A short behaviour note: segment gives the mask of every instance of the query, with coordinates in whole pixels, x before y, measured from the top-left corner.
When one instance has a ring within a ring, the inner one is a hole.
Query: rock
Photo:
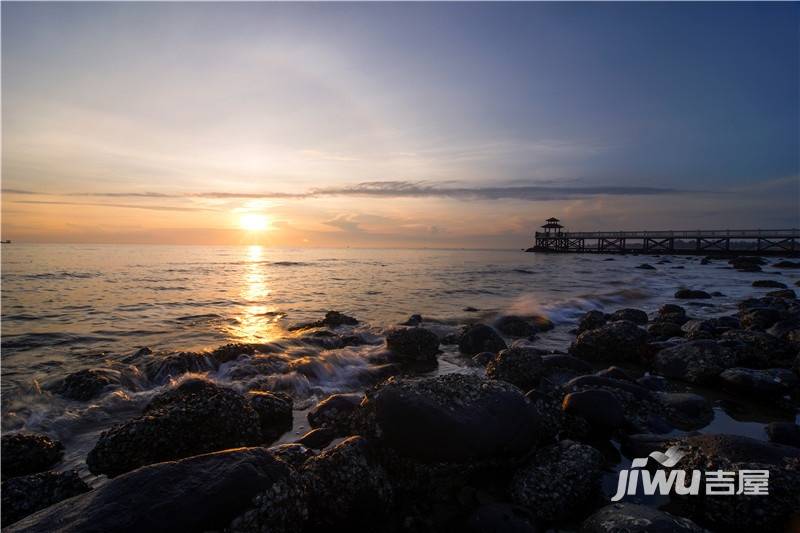
[[[654,369],[660,374],[667,377],[695,383],[707,383],[715,379],[726,369],[735,366],[736,359],[732,351],[711,340],[694,340],[661,350],[655,356],[653,360]]]
[[[665,512],[643,505],[622,502],[608,505],[600,509],[584,521],[579,533],[704,533],[706,530],[688,519],[675,516]]]
[[[762,307],[764,308],[751,308],[740,312],[740,321],[742,326],[747,329],[763,331],[769,328],[781,319],[781,313],[777,309]]]
[[[345,325],[358,325],[358,320],[352,317],[336,311],[327,311],[324,319],[309,323],[295,325],[288,328],[291,331],[306,329],[319,328],[325,327],[333,329]]]
[[[781,289],[783,290],[770,291],[765,295],[769,297],[790,299],[792,300],[796,299],[796,294],[794,290],[790,289]]]
[[[791,446],[796,448],[800,448],[800,427],[798,424],[790,422],[772,422],[765,427],[770,442]]]
[[[686,315],[686,310],[681,306],[674,304],[665,304],[659,308],[659,309],[654,320],[658,322],[672,322],[682,326],[688,319]]]
[[[295,531],[298,524],[302,524],[306,511],[303,506],[302,490],[296,475],[290,467],[261,448],[246,448],[201,455],[174,462],[165,462],[144,467],[109,481],[94,490],[61,502],[23,519],[6,530],[10,532],[47,533],[54,531],[69,533],[138,531],[208,531],[225,529],[238,532],[266,530],[277,532]],[[254,498],[258,507],[253,509]],[[265,507],[270,512],[261,512]]]
[[[310,449],[320,450],[328,446],[337,436],[333,430],[329,428],[317,428],[308,432],[295,442]]]
[[[648,318],[647,313],[639,309],[625,308],[616,311],[610,315],[608,321],[619,321],[623,320],[631,322],[638,325],[644,325],[648,323]]]
[[[535,388],[538,384],[543,372],[542,355],[547,353],[535,348],[511,348],[502,351],[489,362],[486,368],[486,375],[491,379],[506,381],[525,391]]]
[[[656,267],[646,263],[644,263],[634,267],[638,269],[649,270],[656,270]]]
[[[647,329],[649,336],[653,339],[658,341],[663,340],[667,340],[672,338],[685,336],[685,332],[679,324],[674,322],[665,321],[661,322],[655,322],[649,325]]]
[[[386,347],[398,361],[403,363],[418,364],[425,364],[436,363],[436,356],[439,352],[439,339],[434,333],[426,329],[418,327],[413,327],[409,328],[396,328],[389,331],[386,336]]]
[[[619,400],[609,392],[601,389],[595,389],[567,394],[564,398],[562,408],[565,413],[582,417],[587,421],[595,432],[602,434],[607,434],[624,426],[626,421],[623,407]]]
[[[203,373],[216,369],[217,365],[215,361],[207,354],[203,354],[192,352],[176,352],[167,354],[155,354],[146,361],[143,368],[143,372],[151,382],[161,384],[169,382],[170,378],[175,378],[189,372],[196,373]]]
[[[533,323],[521,317],[513,315],[500,317],[495,323],[495,327],[503,334],[513,337],[532,337],[537,333],[537,329],[533,324]]]
[[[423,317],[419,314],[413,314],[404,322],[400,323],[400,325],[405,326],[417,326],[423,322]]]
[[[313,526],[317,528],[345,526],[349,529],[362,526],[373,525],[387,514],[393,501],[393,491],[386,472],[374,457],[372,448],[363,437],[350,437],[333,448],[307,460],[302,470],[306,482],[309,498],[310,519]]]
[[[140,416],[112,427],[101,434],[95,446],[89,453],[86,461],[90,471],[95,474],[105,474],[112,477],[148,464],[179,459],[213,451],[265,443],[269,440],[262,437],[261,417],[244,396],[233,390],[221,387],[200,379],[185,380],[180,386],[156,397]]]
[[[45,435],[25,433],[4,434],[0,440],[0,469],[3,479],[37,473],[48,469],[60,461],[63,455],[63,444]]]
[[[503,503],[489,503],[480,506],[469,516],[462,530],[468,533],[536,533],[535,518],[528,510],[520,506]]]
[[[623,321],[609,322],[603,326],[581,333],[568,349],[571,355],[591,361],[615,362],[620,361],[637,361],[646,353],[648,333],[631,322]]]
[[[773,280],[757,280],[752,282],[752,287],[761,288],[774,288],[783,289],[788,288],[786,284]]]
[[[598,499],[603,463],[602,454],[593,447],[569,441],[562,441],[556,445],[540,450],[532,460],[513,475],[510,487],[511,498],[514,502],[527,508],[540,520],[557,521],[570,517]]]
[[[593,310],[584,314],[581,318],[578,325],[578,332],[579,334],[589,330],[595,329],[605,325],[608,320],[608,315],[598,310]]]
[[[772,265],[772,266],[776,268],[789,269],[795,269],[800,268],[800,262],[795,262],[789,261],[783,260],[785,261],[780,261]]]
[[[753,330],[731,330],[722,334],[721,343],[736,353],[737,366],[744,366],[754,368],[766,368],[772,366],[789,366],[795,352],[794,347],[788,342],[767,333]]]
[[[239,343],[232,343],[216,348],[211,352],[211,356],[217,363],[222,364],[237,359],[242,355],[254,355],[256,351],[255,347],[251,345]]]
[[[698,430],[708,425],[714,418],[713,406],[702,396],[691,393],[669,393],[663,392],[657,396],[666,409],[667,419],[670,424],[683,431],[691,431]]]
[[[459,340],[459,351],[463,354],[471,356],[481,352],[487,351],[497,353],[507,348],[506,343],[494,329],[484,324],[474,324],[466,329]]]
[[[79,371],[68,375],[61,381],[54,386],[51,391],[65,398],[80,401],[88,401],[98,396],[109,386],[119,384],[119,372],[107,369],[100,369],[94,368]]]
[[[585,361],[576,357],[564,354],[551,354],[542,356],[543,371],[541,376],[539,388],[546,386],[552,388],[558,387],[577,377],[591,373],[593,369],[591,365]]]
[[[788,394],[800,384],[800,379],[790,370],[778,368],[759,370],[744,368],[730,368],[720,374],[720,378],[725,386],[735,391],[750,394],[756,400],[762,395],[773,396],[782,396]]]
[[[274,393],[263,391],[249,391],[246,396],[251,406],[257,414],[260,422],[261,440],[265,443],[270,443],[280,438],[283,434],[292,429],[293,423],[293,403],[291,397],[283,393],[278,392]]]
[[[489,363],[495,356],[495,354],[491,352],[481,352],[472,357],[472,361],[474,362],[476,366],[486,367]]]
[[[268,451],[275,457],[288,464],[297,470],[304,464],[306,460],[316,455],[316,452],[298,443],[285,443],[268,448]]]
[[[705,291],[688,289],[684,288],[677,291],[674,295],[675,298],[682,299],[707,299],[711,298],[711,295]]]
[[[338,436],[344,436],[351,433],[352,423],[351,419],[353,414],[364,398],[364,395],[360,393],[351,393],[349,394],[334,394],[319,403],[308,412],[307,416],[310,426],[314,428],[329,428],[335,431]]]
[[[367,398],[361,405],[359,414],[365,425],[364,431],[378,438],[382,446],[394,450],[398,455],[426,463],[438,462],[461,463],[496,457],[508,457],[524,454],[539,440],[548,438],[548,432],[541,417],[518,388],[502,381],[486,380],[474,375],[448,374],[442,376],[411,380],[391,378],[367,394]]]
[[[12,478],[2,482],[0,493],[2,497],[2,527],[4,528],[33,513],[66,499],[81,494],[90,490],[89,486],[81,480],[76,470],[65,472],[45,472]]]
[[[619,367],[615,366],[611,366],[595,373],[596,376],[604,377],[619,380],[629,381],[633,381],[629,374]]]
[[[665,392],[670,390],[669,382],[663,376],[652,375],[648,373],[636,380],[636,383],[650,390],[655,391]]]

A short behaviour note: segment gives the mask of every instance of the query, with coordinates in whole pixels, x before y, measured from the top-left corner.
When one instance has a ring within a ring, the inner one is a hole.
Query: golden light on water
[[[280,335],[280,328],[276,322],[282,316],[267,304],[267,300],[271,293],[262,260],[264,252],[263,246],[253,245],[246,248],[246,259],[240,296],[246,304],[234,318],[238,321],[230,328],[229,333],[240,342],[268,342]]]

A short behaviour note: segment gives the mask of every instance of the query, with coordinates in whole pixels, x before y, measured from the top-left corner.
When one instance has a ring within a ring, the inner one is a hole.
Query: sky
[[[800,228],[800,5],[789,3],[407,3],[342,4],[230,3],[2,3],[2,239],[37,242],[213,244],[257,243],[280,246],[356,246],[522,248],[531,244],[533,231],[552,215],[574,230]]]

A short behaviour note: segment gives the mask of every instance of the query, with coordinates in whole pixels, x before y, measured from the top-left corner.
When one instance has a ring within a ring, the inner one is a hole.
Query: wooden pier
[[[525,251],[552,253],[586,253],[619,254],[631,253],[648,254],[679,254],[726,255],[741,254],[778,255],[789,256],[800,255],[800,229],[752,230],[701,230],[679,231],[624,231],[570,232],[564,231],[558,220],[553,218],[548,220],[543,227],[545,231],[535,233],[535,246]]]

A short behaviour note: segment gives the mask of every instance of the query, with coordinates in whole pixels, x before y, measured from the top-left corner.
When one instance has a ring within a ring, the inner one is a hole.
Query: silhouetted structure
[[[759,230],[710,230],[664,231],[566,232],[558,219],[550,217],[542,227],[544,231],[535,233],[535,246],[526,251],[564,253],[637,253],[668,254],[701,254],[754,252],[759,254],[794,255],[800,252],[800,229]]]

